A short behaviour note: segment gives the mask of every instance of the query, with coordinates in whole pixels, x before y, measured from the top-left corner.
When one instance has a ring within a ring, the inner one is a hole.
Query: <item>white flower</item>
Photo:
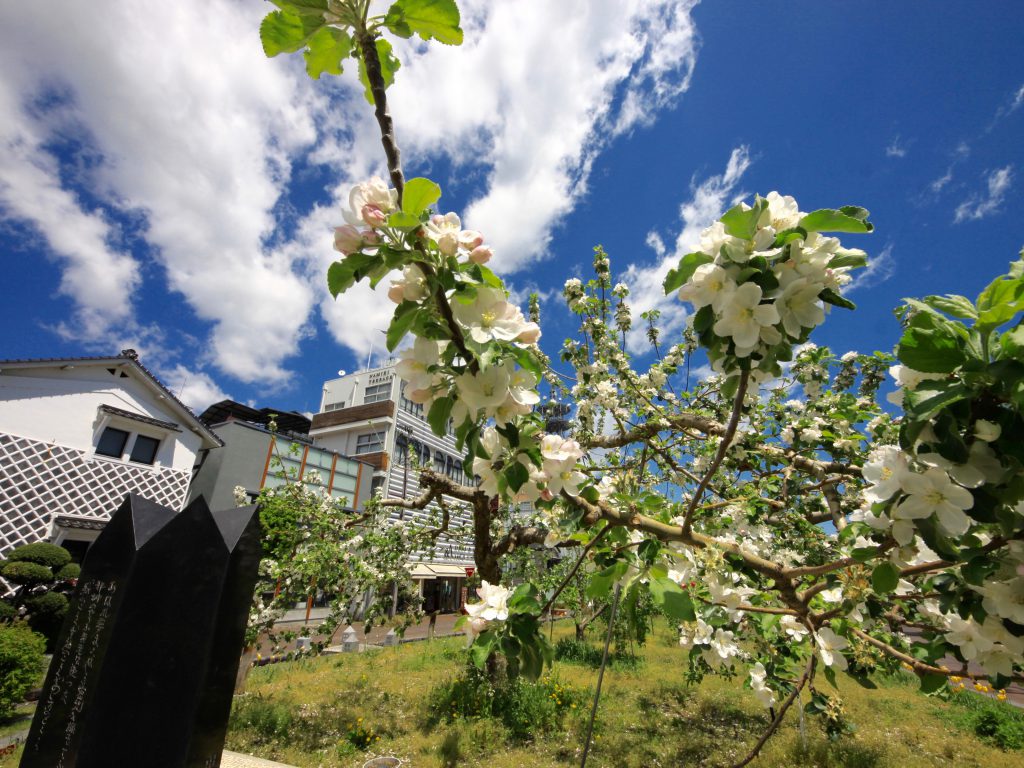
[[[903,394],[905,390],[913,391],[922,381],[945,378],[943,374],[935,374],[920,372],[898,363],[888,369],[889,374],[895,379],[898,389],[887,396],[887,400],[894,404],[902,406],[903,402]]]
[[[965,620],[953,613],[947,617],[948,625],[950,630],[944,637],[950,643],[959,647],[961,654],[965,660],[972,661],[978,654],[990,651],[994,643],[982,633],[982,628],[973,618]]]
[[[490,496],[498,495],[497,473],[493,466],[502,459],[501,452],[504,446],[504,442],[498,432],[492,427],[486,427],[480,439],[481,446],[489,458],[478,456],[473,460],[473,473],[481,478],[480,487]]]
[[[391,281],[391,287],[388,292],[388,298],[397,304],[403,301],[419,301],[428,296],[429,292],[426,276],[416,264],[410,264],[403,269],[402,278]]]
[[[785,633],[793,640],[797,642],[801,642],[808,636],[809,632],[805,625],[800,622],[798,618],[792,615],[784,615],[780,621],[780,625]]]
[[[745,246],[743,241],[727,233],[723,222],[717,221],[701,232],[700,239],[700,250],[707,255],[717,258],[721,255],[722,246],[726,246],[730,249],[736,249],[742,252]]]
[[[989,581],[983,586],[974,589],[984,596],[983,607],[989,614],[1004,618],[1019,624],[1024,624],[1024,578],[1017,576],[1007,581]]]
[[[774,694],[766,684],[767,673],[762,663],[758,662],[751,668],[750,675],[751,688],[759,702],[766,708],[770,708],[774,706],[776,702]]]
[[[718,669],[724,666],[732,667],[733,660],[740,652],[739,646],[733,641],[734,633],[720,628],[716,632],[714,638],[709,642],[708,647],[702,654],[705,661],[714,669]]]
[[[764,197],[768,204],[767,212],[768,216],[767,223],[776,230],[779,231],[796,227],[804,214],[800,212],[797,202],[792,196],[784,196],[773,190]]]
[[[732,337],[737,349],[737,355],[744,356],[740,354],[741,349],[752,348],[759,342],[762,327],[771,326],[780,321],[778,312],[773,304],[761,305],[762,292],[761,287],[753,283],[745,283],[737,288],[723,309],[720,317],[713,327],[714,333],[721,337]]]
[[[467,329],[471,338],[476,342],[482,344],[492,340],[519,341],[526,343],[535,343],[540,335],[539,325],[526,321],[520,309],[508,302],[503,290],[484,286],[478,287],[476,296],[468,305],[457,300],[452,304],[454,317]]]
[[[998,439],[1001,434],[1001,425],[984,419],[980,419],[975,422],[975,429],[974,433],[977,438],[986,442],[991,442]]]
[[[906,456],[899,447],[891,445],[877,447],[869,454],[862,470],[864,479],[871,485],[863,491],[863,495],[869,502],[874,503],[885,501],[902,490],[903,482],[910,472],[907,462]]]
[[[832,589],[824,590],[819,593],[823,600],[828,603],[839,603],[843,601],[842,589],[840,585]]]
[[[786,332],[793,338],[798,338],[804,327],[813,328],[825,321],[824,311],[818,296],[823,287],[820,283],[811,282],[808,278],[800,278],[788,284],[774,301]]]
[[[680,626],[680,646],[688,650],[696,646],[705,646],[710,642],[715,629],[702,620],[704,619],[698,618],[695,623],[686,623]]]
[[[406,397],[414,402],[424,403],[432,399],[432,389],[444,380],[437,374],[428,369],[438,364],[446,343],[417,337],[412,347],[404,349],[400,352],[400,359],[394,367],[399,377],[408,383]]]
[[[369,180],[358,184],[351,189],[349,197],[349,209],[342,212],[347,223],[354,226],[365,224],[372,227],[380,227],[386,219],[387,215],[396,210],[398,198],[397,191],[389,188],[385,182],[378,177],[374,177]]]
[[[476,374],[468,371],[454,379],[461,399],[469,410],[471,417],[475,417],[482,408],[490,414],[504,403],[509,393],[510,376],[508,368],[503,365],[496,365]]]
[[[433,215],[424,227],[428,235],[437,245],[442,254],[446,256],[453,256],[457,252],[459,244],[459,236],[461,232],[461,223],[457,214],[451,212],[444,215]]]
[[[499,585],[492,585],[483,580],[481,587],[477,589],[477,594],[483,602],[475,604],[466,604],[465,609],[470,618],[479,618],[489,621],[497,620],[502,622],[508,618],[508,611],[507,600],[510,594],[510,590]]]
[[[697,309],[710,304],[715,311],[719,313],[729,300],[736,288],[734,282],[723,268],[713,263],[708,263],[698,267],[689,281],[679,289],[678,295],[681,300],[691,302]]]
[[[966,532],[970,526],[970,521],[963,510],[969,509],[973,506],[974,500],[970,492],[952,482],[944,470],[933,467],[928,469],[925,473],[908,475],[904,481],[904,488],[909,495],[897,506],[901,519],[913,519],[926,518],[935,512],[940,526],[950,535],[959,536]]]
[[[820,660],[827,666],[834,666],[841,670],[846,670],[848,665],[846,658],[839,652],[849,646],[849,642],[844,638],[835,634],[831,628],[823,627],[814,634]]]

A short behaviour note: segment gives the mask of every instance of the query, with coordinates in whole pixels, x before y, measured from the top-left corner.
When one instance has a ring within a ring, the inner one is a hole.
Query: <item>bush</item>
[[[68,563],[57,571],[55,575],[58,580],[69,580],[76,579],[80,576],[81,566],[76,563]]]
[[[20,585],[30,586],[49,583],[54,579],[53,573],[49,567],[34,562],[11,560],[3,565],[0,576],[10,581]]]
[[[47,641],[47,652],[53,653],[68,610],[69,600],[65,595],[55,592],[48,592],[28,597],[25,601],[25,605],[29,613],[27,620],[31,628],[45,637]]]
[[[1004,750],[1024,750],[1024,712],[1009,704],[984,696],[965,691],[953,694],[949,699],[959,708],[951,716],[956,724]]]
[[[24,627],[0,628],[0,718],[7,719],[14,714],[16,706],[24,700],[25,695],[37,682],[43,667],[45,644],[44,638]]]
[[[534,684],[519,678],[505,681],[499,686],[492,685],[484,673],[471,665],[462,676],[442,684],[430,692],[429,703],[432,722],[451,722],[460,718],[492,718],[502,722],[512,740],[529,740],[534,734],[550,732],[560,728],[565,714],[577,709],[584,695],[576,689],[562,684],[554,675],[547,675]]]
[[[8,554],[9,561],[21,561],[34,563],[48,567],[53,571],[57,571],[71,562],[71,555],[67,550],[59,546],[45,542],[37,542],[17,547]]]
[[[5,601],[0,601],[0,622],[4,623],[8,623],[14,620],[18,615],[17,609],[9,603]]]

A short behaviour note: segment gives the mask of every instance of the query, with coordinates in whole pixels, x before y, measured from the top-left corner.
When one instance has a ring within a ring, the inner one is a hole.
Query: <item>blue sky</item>
[[[861,307],[852,316],[837,309],[813,339],[841,351],[890,349],[898,331],[891,311],[901,296],[960,291],[972,296],[1014,258],[1024,241],[1018,228],[1024,169],[1024,61],[1017,55],[1024,3],[776,3],[609,0],[462,2],[467,42],[461,49],[405,44],[391,105],[408,175],[430,175],[444,188],[443,209],[457,211],[496,246],[495,266],[519,296],[536,289],[545,297],[542,347],[552,355],[575,328],[557,297],[564,278],[588,275],[592,245],[604,244],[618,278],[630,282],[638,309],[660,306],[670,339],[685,319],[685,306],[659,296],[661,275],[736,198],[776,190],[796,197],[804,211],[853,203],[871,209],[876,232],[843,240],[870,253],[876,265],[851,294]],[[383,354],[381,333],[392,306],[366,289],[332,302],[323,275],[332,257],[330,226],[342,223],[338,206],[352,182],[381,171],[383,160],[368,108],[350,76],[317,83],[305,79],[299,58],[264,60],[256,29],[268,3],[188,0],[155,6],[114,0],[102,5],[76,4],[55,15],[41,3],[0,10],[0,254],[6,277],[1,358],[107,354],[129,346],[194,408],[223,397],[300,411],[316,410],[322,381]]]

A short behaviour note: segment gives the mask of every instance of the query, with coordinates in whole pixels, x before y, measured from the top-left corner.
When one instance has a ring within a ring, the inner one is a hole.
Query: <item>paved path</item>
[[[254,757],[228,751],[224,751],[222,757],[221,768],[292,768],[291,766]]]

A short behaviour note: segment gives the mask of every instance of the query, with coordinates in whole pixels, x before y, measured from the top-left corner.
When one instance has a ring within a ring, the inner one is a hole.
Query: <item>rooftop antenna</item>
[[[370,365],[373,352],[373,345],[371,344],[367,359],[366,366],[365,370],[370,370]]]

